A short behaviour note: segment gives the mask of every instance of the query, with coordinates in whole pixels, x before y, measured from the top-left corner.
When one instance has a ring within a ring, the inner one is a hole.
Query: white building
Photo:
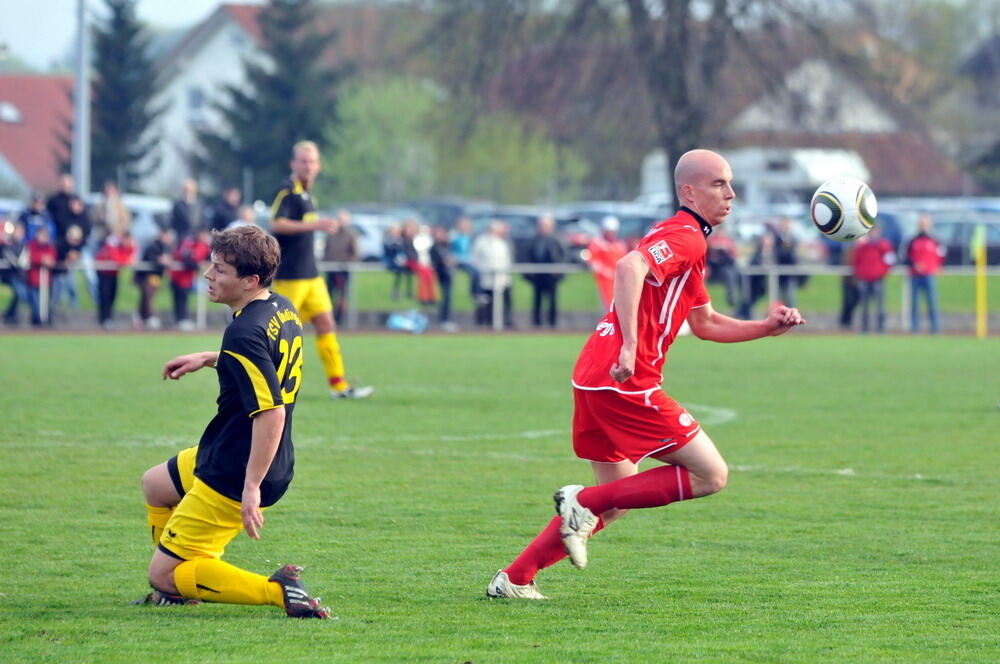
[[[166,104],[166,110],[149,130],[158,139],[160,166],[140,183],[140,189],[148,193],[173,196],[180,190],[182,182],[192,174],[190,158],[196,146],[196,129],[217,125],[220,121],[219,115],[213,108],[214,103],[224,99],[225,86],[246,84],[244,61],[263,60],[260,46],[262,36],[256,18],[260,8],[256,6],[225,4],[217,8],[210,16],[187,32],[158,64],[158,93],[153,101],[154,107]]]

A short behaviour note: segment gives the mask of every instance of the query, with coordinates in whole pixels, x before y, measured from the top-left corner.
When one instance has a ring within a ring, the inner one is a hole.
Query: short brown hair
[[[236,227],[222,231],[213,231],[210,250],[235,268],[238,276],[243,277],[255,275],[259,277],[261,287],[269,287],[278,268],[281,256],[280,247],[275,238],[259,227],[248,225]]]

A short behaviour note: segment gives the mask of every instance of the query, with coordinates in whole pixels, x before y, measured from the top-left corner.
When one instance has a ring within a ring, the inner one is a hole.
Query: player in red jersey
[[[726,485],[728,468],[714,444],[695,419],[660,389],[667,352],[685,319],[698,338],[720,342],[737,342],[779,335],[805,322],[797,310],[780,305],[763,321],[742,321],[715,312],[704,285],[707,235],[729,215],[734,197],[731,167],[719,154],[705,150],[693,150],[681,156],[675,171],[677,197],[682,206],[675,216],[658,224],[616,265],[613,306],[587,341],[573,371],[574,404],[573,443],[576,456],[591,461],[598,485],[585,488],[578,485],[563,486],[555,495],[557,515],[509,566],[497,572],[486,591],[489,597],[544,599],[534,582],[536,573],[569,555],[574,565],[582,569],[587,565],[587,543],[590,536],[631,509],[657,507],[718,492]],[[666,464],[640,473],[636,465],[648,456]]]

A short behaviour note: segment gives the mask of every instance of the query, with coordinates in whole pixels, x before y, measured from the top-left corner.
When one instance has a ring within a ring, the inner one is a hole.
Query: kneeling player
[[[213,235],[211,264],[205,274],[210,300],[228,305],[235,315],[224,334],[221,350],[183,355],[166,362],[162,378],[176,379],[205,367],[217,368],[220,387],[217,414],[207,427],[197,447],[184,450],[174,458],[145,472],[142,483],[155,547],[148,578],[154,591],[138,603],[183,604],[204,601],[283,607],[290,617],[327,618],[329,614],[302,586],[299,566],[285,565],[269,578],[243,570],[221,560],[227,544],[244,528],[252,539],[259,539],[264,520],[263,511],[282,497],[292,479],[294,455],[290,433],[294,402],[301,383],[302,351],[302,323],[288,299],[268,291],[280,259],[280,250],[275,239],[257,227],[243,226]]]

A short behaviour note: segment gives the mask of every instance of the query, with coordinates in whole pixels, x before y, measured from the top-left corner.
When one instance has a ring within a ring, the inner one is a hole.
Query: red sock
[[[685,467],[668,465],[653,468],[643,472],[605,484],[586,488],[579,493],[577,498],[581,505],[589,509],[596,514],[601,514],[610,509],[631,509],[657,507],[673,502],[692,498],[689,474]]]
[[[553,565],[567,556],[564,548],[559,530],[561,518],[557,515],[508,567],[504,569],[512,583],[518,585],[526,585],[534,578],[538,571]],[[594,535],[604,527],[603,519],[599,519],[598,524],[594,531]]]

